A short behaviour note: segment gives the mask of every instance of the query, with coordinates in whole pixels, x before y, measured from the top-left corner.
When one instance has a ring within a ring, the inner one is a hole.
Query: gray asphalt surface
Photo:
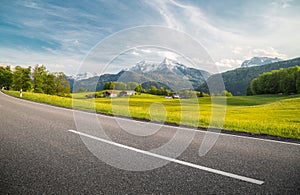
[[[72,110],[58,108],[17,99],[0,93],[0,178],[0,194],[142,194],[276,194],[300,194],[300,145],[238,136],[221,134],[211,150],[204,156],[198,156],[199,148],[204,138],[205,132],[201,131],[196,132],[194,138],[187,148],[177,159],[186,162],[222,171],[263,181],[261,185],[202,170],[173,162],[168,163],[164,166],[149,171],[131,171],[120,169],[105,163],[101,156],[102,154],[113,163],[120,164],[125,160],[114,154],[129,152],[128,150],[93,139],[80,136],[67,130],[77,130]],[[135,136],[123,130],[113,117],[97,115],[97,119],[108,136],[114,142],[145,151],[153,150],[165,144],[175,136],[175,132],[188,130],[168,126],[164,126],[157,132],[149,136]],[[136,158],[143,158],[146,167],[151,167],[152,162],[167,161],[131,151],[130,153],[136,155],[131,159],[125,159],[129,166],[136,163]],[[92,115],[82,113],[81,126],[87,125],[85,133],[99,137],[97,129],[91,120]],[[185,137],[177,139],[178,145],[185,141]],[[172,154],[161,154],[172,158]],[[132,124],[138,121],[131,121]]]

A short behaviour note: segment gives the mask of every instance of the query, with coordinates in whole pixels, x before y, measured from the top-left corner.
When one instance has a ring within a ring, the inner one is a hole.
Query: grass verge
[[[164,97],[145,94],[128,97],[110,98],[93,98],[89,99],[85,98],[86,93],[82,93],[72,94],[72,98],[61,97],[27,92],[23,92],[23,99],[35,101],[68,108],[72,108],[91,111],[95,111],[100,113],[127,116],[161,122],[166,122],[204,128],[213,127],[220,128],[226,130],[232,130],[257,134],[265,134],[279,137],[300,139],[300,95],[285,96],[273,95],[249,96],[237,96],[226,98],[226,106],[221,103],[224,99],[217,97],[213,100],[209,97],[194,99],[178,100],[180,99],[165,99]],[[19,98],[19,92],[13,91],[4,91],[8,94]],[[223,117],[222,112],[226,111],[224,121],[222,121]],[[214,112],[211,111],[214,107]],[[211,116],[213,119],[211,122]]]

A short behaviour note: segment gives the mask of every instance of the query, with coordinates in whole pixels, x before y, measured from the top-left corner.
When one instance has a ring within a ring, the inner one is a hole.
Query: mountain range
[[[264,72],[268,72],[282,68],[287,68],[293,66],[300,65],[300,58],[297,58],[285,61],[278,58],[254,57],[249,60],[246,60],[241,64],[241,68],[239,68],[221,73],[212,75],[206,71],[188,67],[183,64],[170,59],[166,58],[160,63],[156,63],[144,61],[145,60],[139,62],[134,66],[130,68],[122,70],[116,74],[105,74],[100,76],[95,76],[85,79],[75,80],[76,77],[68,78],[71,85],[71,90],[75,92],[80,88],[83,88],[88,91],[101,90],[106,82],[122,82],[126,83],[131,82],[136,82],[143,85],[143,88],[149,88],[151,84],[157,87],[157,88],[162,87],[175,91],[180,91],[186,89],[195,89],[204,92],[209,93],[209,91],[207,83],[212,86],[217,86],[217,82],[220,82],[220,78],[223,78],[225,89],[229,91],[234,95],[246,95],[246,91],[252,80]]]
[[[282,59],[275,57],[276,58],[264,57],[254,57],[249,60],[245,60],[241,65],[242,68],[254,66],[259,66],[263,65],[277,62],[282,61]]]
[[[69,78],[70,85],[73,85],[72,91],[78,91],[79,88],[83,88],[89,91],[101,90],[106,82],[122,82],[126,83],[131,82],[136,82],[141,84],[147,82],[156,82],[156,86],[160,86],[167,87],[174,91],[178,91],[186,89],[191,89],[196,88],[200,85],[206,81],[211,74],[206,71],[188,67],[185,65],[176,61],[166,58],[160,63],[155,63],[143,61],[138,62],[136,65],[128,69],[123,70],[116,74],[104,74],[99,77],[97,76],[82,80],[76,80],[73,78]]]

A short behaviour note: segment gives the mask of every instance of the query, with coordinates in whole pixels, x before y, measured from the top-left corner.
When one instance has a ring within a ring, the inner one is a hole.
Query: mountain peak
[[[259,66],[271,63],[282,61],[282,59],[275,57],[276,58],[264,57],[253,57],[249,60],[245,60],[242,64],[241,67],[243,68],[253,66]]]
[[[130,71],[142,73],[147,73],[159,71],[164,71],[168,70],[171,71],[175,70],[179,68],[179,67],[182,69],[188,68],[185,65],[181,64],[178,62],[169,58],[167,58],[165,57],[162,61],[161,63],[148,62],[144,60],[143,60],[139,62],[134,66],[133,67],[128,69]]]
[[[137,63],[136,64],[136,65],[128,69],[130,71],[142,73],[150,72],[156,69],[157,69],[158,64],[152,62],[148,62],[144,60],[141,61]]]
[[[81,72],[83,73],[79,73],[75,75],[73,75],[70,77],[76,80],[82,80],[97,76],[99,75],[97,73],[85,72]]]
[[[172,64],[173,60],[166,57],[165,57],[162,62],[162,64]]]

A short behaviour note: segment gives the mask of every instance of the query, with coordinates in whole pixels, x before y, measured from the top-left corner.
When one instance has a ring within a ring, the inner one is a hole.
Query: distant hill
[[[170,87],[162,83],[153,81],[148,81],[143,83],[142,84],[142,88],[148,90],[152,87],[150,86],[153,86],[157,88],[157,89],[161,89],[159,88],[163,87],[168,90],[172,90],[169,88]]]
[[[69,76],[68,80],[69,82],[71,87],[71,91],[76,92],[81,88],[82,88],[88,91],[93,91],[102,89],[104,85],[106,82],[117,81],[120,76],[123,73],[121,72],[117,74],[105,74],[100,76],[95,76],[87,79],[75,80],[74,78],[70,78]]]
[[[226,90],[230,91],[233,95],[246,95],[246,92],[247,88],[250,84],[253,79],[258,77],[261,73],[268,72],[282,68],[288,68],[293,66],[300,65],[300,58],[294,58],[296,59],[287,60],[268,64],[261,66],[255,66],[243,68],[238,68],[234,70],[228,71],[220,74],[223,78],[224,83]],[[215,74],[215,75],[210,76],[207,81],[210,85],[217,85],[219,74]],[[205,92],[209,92],[208,88],[206,83],[205,83],[201,85],[200,86],[197,90]]]
[[[276,57],[275,58],[263,57],[254,57],[249,60],[245,60],[241,65],[242,69],[243,68],[254,66],[260,66],[262,65],[278,62],[283,60]]]
[[[98,77],[92,77],[88,79],[76,80],[69,78],[69,83],[74,84],[72,90],[76,92],[79,88],[83,88],[89,91],[101,90],[106,82],[116,81],[125,83],[132,82],[136,82],[141,84],[148,82],[143,86],[148,86],[150,82],[160,83],[158,86],[163,86],[172,90],[177,91],[185,89],[190,89],[195,88],[202,84],[211,75],[208,72],[185,66],[185,65],[175,61],[166,58],[160,63],[149,63],[145,61],[142,61],[138,63],[133,67],[127,70],[123,70],[116,74],[105,74]]]

